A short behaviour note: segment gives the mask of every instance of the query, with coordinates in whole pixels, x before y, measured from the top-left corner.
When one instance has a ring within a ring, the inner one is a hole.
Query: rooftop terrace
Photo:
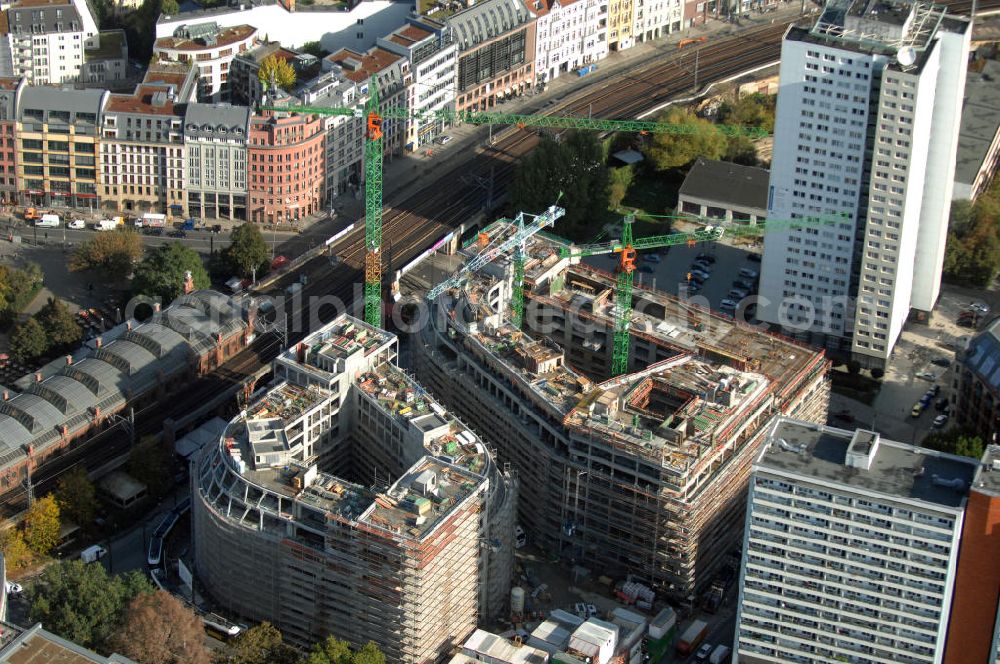
[[[963,504],[978,464],[976,460],[949,455],[880,438],[878,434],[861,430],[854,432],[782,418],[774,423],[768,444],[757,461],[758,468],[797,474],[805,479],[825,483],[834,483],[864,493],[919,501],[949,508],[958,508]]]
[[[405,473],[386,493],[377,495],[374,503],[361,520],[396,533],[417,537],[423,536],[453,508],[474,493],[483,481],[481,477],[432,457],[425,456]]]

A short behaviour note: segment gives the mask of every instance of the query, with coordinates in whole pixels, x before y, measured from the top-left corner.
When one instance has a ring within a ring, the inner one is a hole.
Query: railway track
[[[546,110],[548,114],[587,115],[610,118],[630,118],[657,107],[695,87],[722,80],[779,59],[781,38],[790,21],[741,32],[697,47],[697,75],[695,50],[683,51],[637,68],[628,74],[574,94],[571,98]],[[444,234],[483,210],[487,193],[464,176],[492,177],[494,199],[503,193],[512,178],[516,162],[531,151],[541,139],[531,130],[500,132],[501,138],[491,147],[478,150],[474,156],[458,164],[427,185],[421,193],[400,201],[391,200],[383,213],[383,243],[392,266],[405,263],[424,250]],[[178,416],[200,405],[210,396],[236,386],[282,351],[280,340],[270,334],[230,360],[217,371],[196,381],[191,388],[162,408],[137,419],[137,436],[158,430],[166,418]],[[332,298],[349,305],[363,282],[364,232],[361,228],[350,235],[340,248],[336,265],[324,256],[309,262],[300,270],[309,276],[308,284],[301,290],[301,302],[307,304],[312,297]],[[34,479],[40,492],[51,489],[60,475],[82,461],[94,468],[128,451],[128,436],[107,431],[99,446],[86,445],[69,451],[41,468]],[[306,336],[311,326],[309,305],[289,313],[289,344]],[[23,497],[9,494],[0,500],[0,509],[9,513]],[[972,2],[965,0],[946,3],[958,13],[968,12]],[[985,11],[1000,8],[1000,0],[980,0],[978,8]],[[326,321],[341,311],[336,306],[327,309]]]

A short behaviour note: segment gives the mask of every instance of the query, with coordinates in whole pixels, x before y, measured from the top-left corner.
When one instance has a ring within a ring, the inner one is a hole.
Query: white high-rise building
[[[768,210],[770,219],[837,218],[832,224],[766,235],[760,290],[759,317],[803,338],[836,350],[870,368],[884,367],[911,309],[926,312],[933,307],[939,293],[971,30],[967,20],[947,15],[942,7],[918,0],[833,0],[812,29],[791,27],[783,40]]]
[[[978,467],[977,461],[886,440],[873,431],[859,430],[853,432],[782,418],[776,420],[751,474],[740,584],[735,650],[741,664],[830,662],[839,661],[893,664],[942,662],[968,490]]]

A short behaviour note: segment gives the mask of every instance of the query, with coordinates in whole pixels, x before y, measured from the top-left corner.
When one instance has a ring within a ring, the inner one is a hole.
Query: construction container
[[[514,615],[520,615],[524,613],[525,597],[525,593],[524,589],[518,586],[516,586],[511,589],[511,613]]]

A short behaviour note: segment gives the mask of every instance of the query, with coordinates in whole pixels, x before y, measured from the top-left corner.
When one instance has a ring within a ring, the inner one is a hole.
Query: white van
[[[85,229],[86,227],[85,221],[81,219],[76,219],[71,221],[67,223],[67,228],[72,229]]]
[[[80,555],[80,559],[85,563],[90,563],[98,561],[107,555],[107,550],[105,547],[98,545],[93,545],[83,550]]]
[[[43,214],[41,218],[35,223],[35,226],[42,227],[60,227],[60,217],[55,214]]]

